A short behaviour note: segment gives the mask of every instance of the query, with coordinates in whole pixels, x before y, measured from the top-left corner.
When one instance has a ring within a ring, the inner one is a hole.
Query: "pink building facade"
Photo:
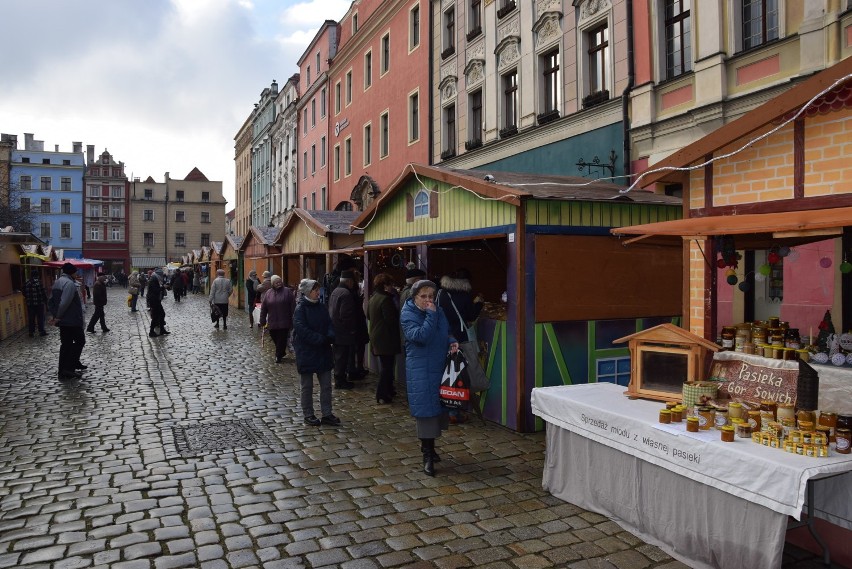
[[[383,192],[409,163],[429,163],[428,111],[429,107],[429,3],[424,0],[366,0],[353,4],[340,23],[340,42],[338,52],[332,62],[329,84],[329,138],[330,162],[329,181],[331,210],[362,209]]]

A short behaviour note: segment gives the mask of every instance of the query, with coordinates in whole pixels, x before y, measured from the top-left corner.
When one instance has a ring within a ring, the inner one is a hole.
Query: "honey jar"
[[[771,436],[770,435],[769,442],[769,446],[772,448],[781,448],[781,441],[777,437]]]
[[[671,424],[671,411],[668,409],[662,409],[659,413],[659,423],[666,424]]]
[[[732,402],[728,404],[728,416],[731,420],[739,418],[745,418],[744,409],[741,403],[737,402]]]
[[[815,445],[811,444],[805,444],[804,447],[804,455],[808,457],[814,457],[816,456],[816,452]]]
[[[838,428],[835,432],[836,445],[835,450],[841,454],[849,454],[852,450],[852,430],[844,428]]]
[[[783,438],[783,426],[779,423],[775,421],[770,421],[765,425],[764,429],[772,435],[778,438]]]
[[[671,409],[671,423],[678,423],[682,422],[683,416],[683,408],[679,405],[677,405]]]
[[[750,438],[752,434],[751,428],[749,424],[741,421],[734,426],[737,438]]]
[[[715,414],[713,409],[709,407],[699,407],[698,416],[699,430],[709,430],[714,424],[714,416]]]
[[[730,424],[728,414],[727,408],[716,408],[714,412],[714,424],[716,429],[719,430],[723,427]]]
[[[823,458],[828,457],[829,455],[829,449],[828,445],[821,445],[818,447],[818,451],[817,453],[818,457]]]
[[[761,443],[761,432],[752,430],[751,437],[753,442],[759,444]]]
[[[804,444],[808,445],[813,443],[813,433],[809,431],[802,431],[801,434],[801,438],[802,444]]]
[[[795,444],[800,444],[802,441],[801,431],[794,430],[792,431],[791,431],[789,436],[789,440]]]
[[[734,442],[734,435],[735,437],[734,427],[729,425],[725,425],[720,428],[720,436],[722,442]]]
[[[769,433],[761,432],[760,435],[760,444],[764,446],[770,446],[770,442],[772,438],[770,434]]]
[[[786,403],[778,404],[776,411],[776,420],[781,421],[785,419],[789,419],[795,421],[796,417],[795,409],[793,404]]]
[[[721,334],[721,338],[722,342],[721,345],[723,351],[733,351],[735,348],[736,327],[723,327]]]
[[[769,400],[762,400],[760,404],[760,411],[768,413],[771,413],[771,420],[774,421],[776,420],[776,414],[778,405],[775,401]]]
[[[761,418],[760,411],[748,411],[748,421],[751,427],[753,432],[761,430]]]
[[[844,428],[852,430],[852,415],[846,414],[838,414],[836,422],[836,429]]]
[[[795,447],[795,453],[798,455],[804,455],[804,446],[806,445],[800,444],[796,444]]]
[[[798,423],[798,427],[800,431],[807,432],[814,432],[814,423],[811,421],[804,421],[800,420]]]
[[[796,444],[789,440],[786,440],[784,444],[784,451],[790,453],[794,453],[795,451]]]
[[[810,421],[813,425],[816,421],[816,416],[815,411],[811,410],[799,409],[796,414],[797,422],[804,421]]]
[[[831,428],[827,426],[823,425],[817,425],[816,432],[820,435],[825,438],[826,442],[824,443],[827,444],[830,442],[834,442],[831,433]]]
[[[824,433],[817,432],[812,435],[812,443],[815,445],[827,445],[828,443],[827,437]]]
[[[698,417],[692,417],[688,417],[686,423],[686,430],[689,432],[699,432],[699,421]]]
[[[827,428],[829,432],[829,438],[831,442],[834,442],[834,430],[837,426],[837,421],[838,417],[836,413],[827,411],[820,413],[818,421],[818,425],[822,426]]]
[[[678,404],[675,402],[666,402],[666,409],[668,409],[670,410],[674,408]]]

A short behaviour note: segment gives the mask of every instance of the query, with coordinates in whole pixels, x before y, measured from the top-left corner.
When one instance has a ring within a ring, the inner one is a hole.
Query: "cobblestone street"
[[[303,424],[294,362],[276,364],[269,341],[262,347],[258,330],[249,328],[245,312],[232,310],[228,331],[212,328],[204,295],[164,301],[169,336],[148,338],[149,317],[142,300],[139,313],[128,312],[123,288],[111,288],[106,309],[109,333],[88,334],[82,360],[89,367],[81,380],[61,382],[56,377],[59,341],[56,328],[46,337],[29,338],[25,330],[0,343],[0,567],[55,568],[110,567],[114,569],[347,567],[635,568],[685,567],[607,519],[556,499],[541,489],[544,434],[523,435],[475,422],[453,427],[437,444],[442,457],[434,479],[422,474],[419,442],[403,399],[390,406],[376,406],[373,374],[351,391],[334,391],[334,412],[344,423],[339,427],[310,427]],[[788,546],[785,567],[817,567],[799,551]]]

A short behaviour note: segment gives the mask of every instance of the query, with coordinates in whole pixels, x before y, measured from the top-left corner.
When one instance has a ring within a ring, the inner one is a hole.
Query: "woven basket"
[[[702,396],[707,396],[711,398],[715,398],[717,394],[719,386],[719,382],[695,382],[693,383],[684,383],[682,391],[683,402],[687,407],[691,407],[697,404],[699,400]]]

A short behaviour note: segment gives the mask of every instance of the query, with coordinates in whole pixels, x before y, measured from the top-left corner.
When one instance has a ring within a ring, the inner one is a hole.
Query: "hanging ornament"
[[[758,270],[759,273],[764,276],[768,276],[771,272],[771,266],[768,264],[762,264]]]
[[[727,266],[727,262],[724,258],[721,258],[717,259],[716,264],[719,269],[723,269]]]
[[[751,288],[751,284],[749,281],[745,280],[741,282],[740,282],[738,286],[739,290],[743,292],[748,292]]]
[[[788,262],[789,261],[797,261],[800,255],[799,252],[795,249],[791,249],[787,257]]]
[[[737,284],[738,282],[738,278],[735,274],[731,274],[726,277],[726,280],[728,284],[732,286]]]
[[[830,258],[826,257],[822,257],[819,262],[820,266],[823,268],[830,268],[832,265],[832,261]]]
[[[788,256],[791,252],[791,251],[790,247],[786,246],[782,246],[778,249],[778,253],[780,257],[784,258]]]
[[[774,265],[778,263],[781,259],[781,257],[778,253],[774,252],[770,252],[767,257],[767,260],[770,265]]]
[[[757,282],[761,283],[765,281],[767,276],[759,272],[755,272],[754,278],[755,282]]]
[[[840,264],[839,268],[840,272],[844,274],[848,274],[848,273],[852,272],[852,264],[847,260],[845,260]]]

